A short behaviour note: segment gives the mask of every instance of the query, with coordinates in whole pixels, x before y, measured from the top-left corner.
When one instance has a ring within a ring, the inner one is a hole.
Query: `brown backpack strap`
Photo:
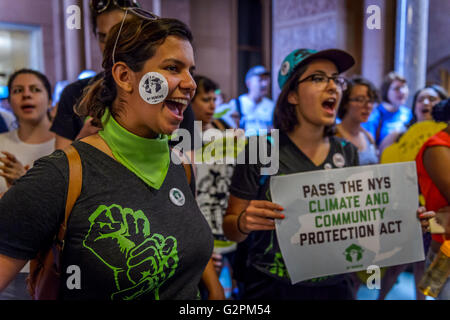
[[[68,191],[65,210],[65,216],[64,220],[61,224],[57,237],[58,243],[61,247],[61,251],[63,249],[67,226],[68,219],[71,213],[73,207],[81,192],[82,184],[82,166],[80,157],[78,151],[71,145],[63,150],[68,158],[69,168],[69,180]]]
[[[191,165],[189,164],[183,163],[183,165],[187,178],[188,183],[190,186],[191,182],[191,178],[192,174],[191,169]]]
[[[63,150],[68,158],[69,170],[69,176],[68,193],[66,201],[64,221],[61,223],[60,228],[56,236],[55,241],[49,249],[38,252],[37,257],[30,261],[30,272],[27,281],[28,291],[34,300],[55,300],[59,298],[60,279],[61,269],[61,257],[64,246],[64,240],[66,233],[66,228],[69,216],[76,201],[81,191],[82,173],[81,159],[76,149],[71,145]]]

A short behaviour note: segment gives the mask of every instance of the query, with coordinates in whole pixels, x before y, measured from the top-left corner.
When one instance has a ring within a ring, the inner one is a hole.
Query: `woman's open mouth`
[[[183,119],[183,113],[188,104],[189,100],[182,98],[184,99],[178,98],[174,98],[170,99],[166,99],[164,103],[167,108],[171,113],[176,120],[182,121]]]
[[[322,102],[322,106],[327,112],[328,113],[333,115],[335,114],[335,110],[337,106],[337,99],[335,98],[329,98]]]
[[[35,106],[33,105],[22,105],[21,108],[22,111],[26,113],[32,112],[35,108]]]

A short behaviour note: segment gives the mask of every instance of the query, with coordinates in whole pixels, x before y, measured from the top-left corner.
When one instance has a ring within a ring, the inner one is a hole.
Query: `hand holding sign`
[[[355,167],[341,169],[325,170],[272,177],[270,182],[272,199],[285,207],[286,219],[277,222],[277,239],[292,283],[314,278],[363,270],[372,265],[383,267],[408,263],[424,260],[423,243],[419,223],[414,213],[417,209],[418,200],[416,168],[414,162],[393,164]],[[419,211],[420,218],[428,219],[430,214]],[[425,219],[423,225],[427,225]]]
[[[251,231],[268,230],[275,230],[275,224],[274,219],[283,219],[286,217],[278,211],[285,210],[279,205],[266,200],[252,200],[246,210],[241,214],[240,218],[237,222],[240,229],[241,230],[246,233],[250,233]]]
[[[436,221],[442,226],[443,226],[446,239],[449,240],[450,238],[450,206],[447,206],[440,209],[436,212]]]
[[[419,207],[417,210],[417,216],[420,221],[423,233],[428,232],[430,228],[430,224],[429,220],[434,217],[435,217],[435,215],[434,211],[426,211],[426,208],[424,207]]]

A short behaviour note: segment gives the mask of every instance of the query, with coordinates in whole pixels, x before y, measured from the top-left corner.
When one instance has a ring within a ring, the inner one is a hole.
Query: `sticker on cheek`
[[[155,72],[149,72],[144,75],[141,80],[139,86],[139,91],[141,98],[145,101],[150,104],[158,104],[162,102],[166,99],[169,90],[168,83],[166,79],[162,74]]]

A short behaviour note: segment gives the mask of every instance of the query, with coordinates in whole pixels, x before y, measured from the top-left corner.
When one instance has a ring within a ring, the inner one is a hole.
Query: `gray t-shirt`
[[[61,299],[119,299],[198,299],[198,285],[213,248],[213,238],[208,225],[198,207],[182,166],[171,163],[165,180],[159,191],[151,188],[125,167],[102,152],[84,142],[75,142],[74,145],[80,154],[83,167],[83,182],[81,194],[75,204],[69,219],[62,264]],[[33,259],[39,250],[49,246],[63,218],[68,182],[68,163],[63,151],[55,151],[52,155],[38,160],[32,169],[15,184],[0,201],[0,254],[20,259]],[[81,289],[75,288],[74,270],[79,270]]]

